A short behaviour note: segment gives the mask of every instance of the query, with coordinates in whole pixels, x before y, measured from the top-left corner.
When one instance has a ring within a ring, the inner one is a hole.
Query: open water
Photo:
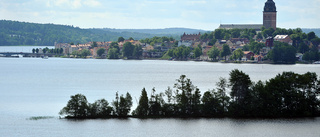
[[[184,61],[186,62],[150,60],[109,60],[87,59],[75,59],[53,58],[46,59],[36,58],[0,58],[0,135],[5,137],[28,136],[64,136],[68,137],[73,136],[134,136],[138,137],[149,136],[202,136],[251,137],[264,136],[268,137],[272,136],[295,137],[319,137],[320,133],[320,118],[292,119],[269,119],[241,120],[225,118],[219,119],[145,119],[147,120],[134,119],[118,120],[120,119],[94,120],[69,120],[59,119],[58,113],[67,103],[71,95],[79,93],[84,94],[91,103],[98,99],[104,98],[111,102],[114,98],[117,91],[121,94],[128,92],[132,95],[134,104],[133,110],[136,106],[136,102],[139,98],[142,89],[144,86],[150,95],[152,87],[155,87],[157,92],[163,92],[169,85],[172,89],[174,84],[181,74],[185,74],[200,89],[202,93],[210,89],[214,89],[216,83],[220,77],[228,78],[230,71],[236,68],[243,71],[249,75],[253,81],[263,80],[264,81],[274,77],[279,73],[286,71],[292,71],[297,73],[316,72],[320,77],[320,65],[280,65],[258,64],[230,64]],[[35,116],[50,116],[54,118],[34,120],[28,119]],[[0,51],[3,50],[0,46]]]

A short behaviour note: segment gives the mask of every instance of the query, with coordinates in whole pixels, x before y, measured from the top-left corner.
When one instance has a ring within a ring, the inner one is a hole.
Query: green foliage
[[[209,58],[213,59],[211,60],[216,60],[217,56],[218,58],[220,54],[220,50],[215,46],[214,46],[208,51],[207,55],[208,53]]]
[[[191,51],[190,47],[187,47],[183,45],[182,46],[172,49],[168,50],[168,55],[171,57],[173,57],[180,60],[184,60],[188,58],[191,52]]]
[[[53,46],[55,42],[60,43],[74,43],[70,45],[74,45],[76,43],[87,43],[91,41],[117,41],[119,37],[130,37],[134,36],[134,39],[141,39],[150,38],[156,36],[167,36],[178,37],[181,33],[177,34],[177,32],[167,32],[160,34],[143,33],[126,31],[122,32],[114,31],[114,29],[82,29],[78,27],[62,25],[46,24],[41,24],[21,22],[14,21],[0,20],[0,46],[3,45],[9,46],[12,45],[37,45],[41,46],[45,45],[49,46]]]
[[[118,42],[122,42],[126,40],[122,37],[119,37],[118,40]]]
[[[251,51],[255,54],[260,54],[261,49],[266,46],[265,45],[264,43],[252,42],[250,42],[248,46],[250,51]]]
[[[79,118],[83,118],[88,116],[89,106],[87,100],[85,96],[81,94],[77,94],[73,96],[70,97],[72,98],[68,101],[67,106],[62,109],[59,113],[60,115],[64,115],[65,114],[71,117]]]
[[[244,55],[244,51],[243,53],[242,49],[238,49],[236,50],[232,53],[231,59],[232,58],[234,60],[241,60],[241,59]]]
[[[230,95],[232,99],[231,106],[230,105],[231,111],[231,113],[235,116],[242,116],[246,113],[250,113],[248,112],[246,112],[244,108],[247,106],[250,99],[249,97],[250,93],[249,87],[253,84],[252,83],[249,76],[243,72],[237,69],[230,71],[230,75],[229,82],[230,82],[229,86],[231,87],[231,91]]]
[[[196,58],[197,58],[201,56],[202,55],[202,51],[201,48],[197,47],[193,50],[194,56]]]
[[[143,39],[140,40],[141,43],[147,43],[151,45],[154,45],[156,43],[162,43],[167,42],[174,41],[176,40],[172,37],[167,37],[165,36],[161,37],[155,36],[153,38],[149,38]]]
[[[222,52],[221,50],[220,55],[221,57],[225,57],[225,59],[226,61],[226,57],[229,55],[231,55],[231,51],[229,45],[225,44],[224,44],[222,48]]]
[[[89,104],[89,112],[88,112],[90,117],[95,118],[101,118],[110,117],[111,115],[112,110],[113,110],[111,106],[110,108],[108,101],[104,99],[101,99],[96,101],[92,104]]]
[[[269,37],[273,37],[276,35],[273,36],[273,33],[276,31],[272,28],[267,28],[269,29],[265,29],[262,31],[262,35],[266,38]]]
[[[91,48],[97,47],[97,42],[94,41],[93,43],[92,41]]]
[[[124,57],[127,57],[128,59],[131,58],[135,58],[139,59],[142,55],[143,51],[141,46],[139,45],[133,45],[132,43],[128,42],[126,42],[123,46],[122,52]]]
[[[127,92],[126,96],[121,95],[119,99],[118,93],[117,91],[116,95],[116,99],[115,97],[116,100],[112,102],[112,104],[114,107],[114,113],[113,115],[120,117],[126,117],[129,113],[131,109],[132,105],[132,99],[131,95]]]
[[[288,43],[274,42],[275,47],[273,48],[271,52],[268,53],[269,58],[271,58],[272,59],[274,63],[279,63],[294,64],[296,60],[296,50],[293,46],[286,44]]]
[[[307,38],[309,41],[315,38],[316,38],[316,36],[314,32],[312,32],[314,31],[310,32],[307,34]]]
[[[106,50],[104,49],[106,48],[99,48],[97,51],[97,55],[101,57],[102,55],[103,54],[104,54]]]
[[[134,57],[137,59],[139,59],[142,55],[143,51],[142,46],[138,45],[135,45],[134,48],[132,55]]]
[[[305,53],[303,56],[303,60],[313,62],[311,61],[316,61],[320,60],[320,52],[319,52],[317,47],[315,46],[313,46],[310,50],[310,51]]]
[[[134,45],[132,43],[128,42],[126,42],[123,46],[122,52],[124,57],[125,57],[129,58],[133,56]]]
[[[80,55],[82,58],[86,58],[87,56],[91,55],[91,52],[87,49],[83,49],[82,51],[81,49]]]
[[[216,89],[210,90],[205,92],[202,97],[198,88],[191,83],[193,82],[184,75],[181,75],[174,85],[174,91],[169,87],[164,93],[157,94],[155,88],[153,88],[149,99],[145,88],[142,89],[141,94],[137,108],[133,111],[132,115],[139,118],[152,117],[223,117],[227,116],[232,117],[262,117],[266,118],[291,117],[313,117],[320,116],[320,102],[319,98],[320,92],[320,81],[315,73],[298,74],[291,72],[284,72],[265,82],[260,81],[253,83],[248,75],[237,69],[230,71],[229,81],[222,77],[216,84]],[[66,115],[70,118],[101,118],[116,117],[123,118],[128,117],[132,104],[132,98],[130,94],[123,95],[119,96],[117,91],[115,100],[111,103],[113,107],[110,107],[108,102],[103,99],[97,100],[92,104],[88,103],[85,95],[77,94],[72,96],[67,105],[60,112],[61,115]],[[167,99],[167,102],[163,99],[164,95]]]
[[[149,102],[146,90],[145,89],[144,87],[141,92],[141,97],[140,95],[139,103],[135,111],[135,115],[140,116],[140,117],[147,116],[149,113]]]
[[[199,89],[193,85],[191,80],[187,78],[186,79],[186,75],[181,75],[179,79],[175,80],[178,82],[174,84],[174,88],[176,88],[175,95],[176,93],[176,101],[179,108],[180,108],[178,112],[177,113],[182,116],[187,115],[198,115],[200,111],[200,101],[201,97]]]
[[[119,53],[117,52],[119,52],[117,48],[109,48],[107,56],[108,59],[118,59],[119,57]]]

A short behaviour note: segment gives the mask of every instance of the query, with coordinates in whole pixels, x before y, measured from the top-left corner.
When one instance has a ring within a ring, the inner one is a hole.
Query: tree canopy
[[[291,72],[284,72],[264,82],[260,81],[256,82],[252,82],[249,76],[240,70],[236,69],[230,72],[229,79],[224,78],[220,78],[216,85],[216,89],[205,91],[202,96],[201,92],[186,75],[181,75],[173,86],[173,89],[169,87],[163,92],[157,93],[154,87],[148,97],[145,87],[142,89],[140,98],[136,108],[133,112],[131,116],[140,118],[153,117],[239,117],[256,118],[303,117],[313,117],[320,116],[320,85],[320,81],[316,73],[309,72],[304,74],[299,74]],[[88,103],[86,97],[80,93],[70,97],[67,106],[60,111],[60,115],[66,115],[70,118],[107,118],[111,117],[124,118],[128,117],[132,106],[132,98],[129,93],[119,96],[117,91],[115,99],[112,102],[112,108],[106,100],[102,99],[96,101],[92,104]]]

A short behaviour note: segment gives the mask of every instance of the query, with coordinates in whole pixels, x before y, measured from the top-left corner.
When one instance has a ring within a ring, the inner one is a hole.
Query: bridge
[[[18,57],[20,55],[24,57],[41,57],[45,56],[52,57],[58,54],[46,53],[34,53],[18,52],[0,52],[0,57]]]

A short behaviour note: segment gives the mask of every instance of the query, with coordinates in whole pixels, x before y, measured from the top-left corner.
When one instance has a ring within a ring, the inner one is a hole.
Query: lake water
[[[89,102],[104,98],[111,102],[114,98],[117,91],[121,94],[128,92],[132,95],[135,109],[136,105],[135,99],[139,99],[142,88],[145,87],[149,94],[154,86],[158,92],[163,92],[168,86],[172,87],[181,74],[185,74],[192,81],[194,85],[199,87],[202,93],[210,89],[214,89],[219,77],[223,77],[228,78],[230,71],[236,68],[243,71],[249,75],[253,81],[263,80],[264,81],[269,79],[284,71],[292,71],[297,73],[316,72],[320,77],[320,65],[279,65],[257,64],[230,64],[184,61],[186,62],[143,60],[109,60],[87,59],[73,59],[51,58],[47,59],[35,58],[0,58],[0,136],[73,136],[139,136],[224,136],[231,137],[235,136],[240,137],[273,136],[298,137],[302,136],[307,137],[319,137],[320,133],[320,118],[305,119],[247,120],[241,120],[225,118],[221,119],[151,119],[143,120],[137,119],[117,120],[119,119],[97,120],[64,120],[58,118],[58,113],[67,103],[71,95],[79,93],[86,95]],[[54,118],[35,120],[28,120],[34,116],[53,116]],[[9,50],[20,50],[13,48]]]

